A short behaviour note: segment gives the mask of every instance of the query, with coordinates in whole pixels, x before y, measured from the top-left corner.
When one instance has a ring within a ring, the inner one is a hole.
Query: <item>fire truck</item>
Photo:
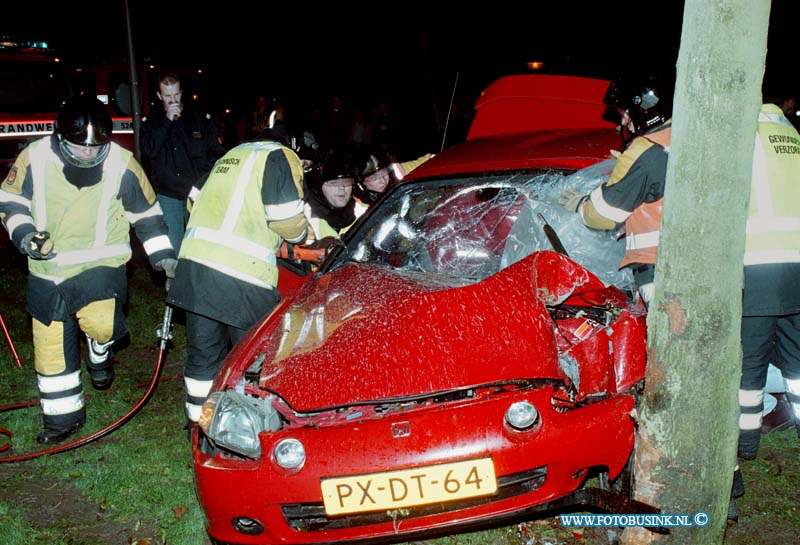
[[[55,115],[60,103],[71,91],[67,73],[59,59],[45,42],[19,42],[0,38],[0,179],[3,179],[18,154],[30,141],[53,132]]]
[[[70,75],[64,64],[46,42],[24,42],[0,38],[0,181],[4,178],[17,156],[32,140],[52,133],[57,110],[62,101],[70,95],[84,90],[72,85]],[[129,149],[133,143],[133,129],[130,115],[118,113],[112,110],[114,140]]]

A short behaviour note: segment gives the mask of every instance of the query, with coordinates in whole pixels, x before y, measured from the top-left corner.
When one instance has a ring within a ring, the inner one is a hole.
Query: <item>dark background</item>
[[[205,105],[210,109],[230,108],[234,113],[250,111],[259,93],[284,102],[289,123],[314,107],[328,109],[333,94],[343,97],[346,108],[374,108],[381,99],[389,101],[406,137],[420,140],[420,147],[431,148],[440,138],[451,99],[463,110],[469,112],[483,87],[504,74],[529,73],[527,61],[544,61],[543,72],[610,78],[629,73],[673,74],[678,53],[683,9],[682,1],[577,3],[573,2],[483,3],[480,9],[466,10],[462,4],[371,4],[316,7],[303,2],[243,2],[235,0],[208,5],[197,2],[129,0],[136,58],[141,62],[203,69],[207,84]],[[86,65],[127,56],[123,0],[86,0],[79,2],[31,2],[3,7],[0,33],[46,41],[71,65]],[[795,0],[774,0],[772,7],[766,78],[789,86],[795,78],[797,59],[794,38],[800,8]]]

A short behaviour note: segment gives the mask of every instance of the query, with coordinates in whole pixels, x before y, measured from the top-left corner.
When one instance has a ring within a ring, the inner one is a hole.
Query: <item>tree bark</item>
[[[695,515],[701,511],[709,516],[707,525],[672,529],[670,536],[656,536],[643,529],[627,529],[621,539],[626,545],[646,543],[717,544],[722,542],[736,453],[739,384],[741,369],[741,346],[740,342],[742,267],[753,149],[765,61],[770,0],[686,0],[677,70],[673,123],[655,280],[656,290],[648,318],[648,365],[645,388],[638,410],[639,422],[635,460],[636,498],[661,508],[663,513]]]

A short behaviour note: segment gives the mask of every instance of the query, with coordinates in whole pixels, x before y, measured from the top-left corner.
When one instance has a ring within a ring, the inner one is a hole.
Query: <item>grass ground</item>
[[[207,545],[202,512],[195,495],[189,445],[183,427],[181,365],[186,342],[182,325],[175,326],[175,338],[166,358],[162,379],[151,401],[126,425],[99,441],[73,451],[23,462],[0,464],[0,543],[7,545]],[[800,447],[793,430],[764,436],[760,458],[743,466],[749,492],[740,502],[740,523],[727,529],[725,545],[797,543],[800,532]],[[88,421],[82,434],[92,433],[126,413],[144,393],[158,357],[155,331],[163,314],[163,288],[156,286],[146,268],[132,268],[128,314],[130,341],[118,354],[117,379],[109,392],[94,392],[84,372],[84,390],[88,395]],[[5,341],[0,339],[0,405],[37,400],[29,319],[24,310],[24,262],[11,248],[0,249],[0,308],[23,363],[23,370],[16,369]],[[596,545],[608,543],[605,529],[563,529],[556,518],[547,518],[477,533],[455,535],[419,543],[442,545]],[[39,408],[35,407],[0,414],[0,427],[13,431],[12,448],[2,456],[38,450],[34,438],[40,426]],[[7,440],[0,434],[0,446]]]

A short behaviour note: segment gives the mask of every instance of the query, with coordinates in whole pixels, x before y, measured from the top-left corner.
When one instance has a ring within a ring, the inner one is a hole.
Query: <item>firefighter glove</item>
[[[174,278],[177,265],[177,260],[173,258],[165,258],[156,263],[155,266],[156,269],[164,271],[168,279]]]
[[[581,204],[587,198],[582,193],[572,188],[568,188],[559,196],[558,200],[559,204],[565,209],[571,212],[577,212],[579,209]]]
[[[337,246],[343,246],[343,242],[339,238],[331,236],[328,236],[307,245],[308,248],[313,249],[323,249],[328,253]]]
[[[33,259],[38,260],[48,260],[53,258],[57,255],[53,250],[54,244],[48,231],[37,231],[26,234],[23,238],[21,244],[21,251]]]

